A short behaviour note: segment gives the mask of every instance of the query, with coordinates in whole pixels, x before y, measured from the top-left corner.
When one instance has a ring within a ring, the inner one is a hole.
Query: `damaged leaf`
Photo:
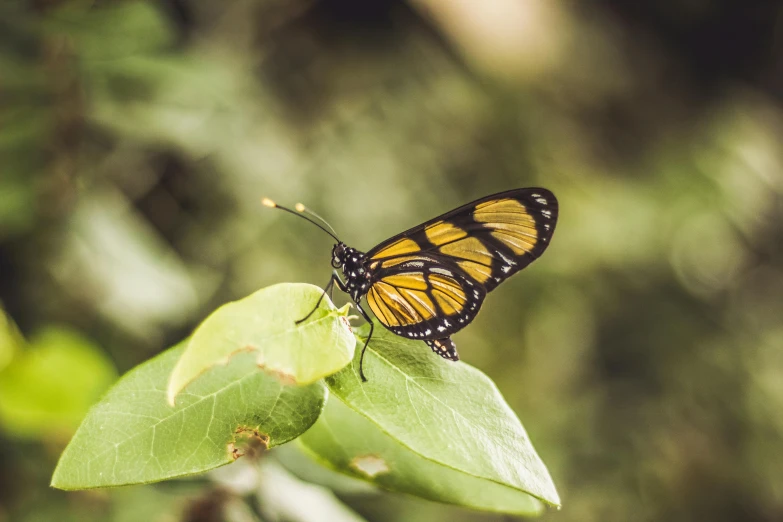
[[[215,369],[193,383],[179,398],[174,408],[167,403],[166,383],[176,362],[184,350],[184,343],[146,362],[125,375],[88,414],[61,457],[52,480],[52,486],[61,489],[78,489],[146,483],[203,472],[231,462],[251,450],[258,451],[279,445],[299,436],[313,424],[322,410],[327,391],[322,382],[306,386],[285,386],[268,373],[257,371],[252,354],[239,354],[226,365]]]
[[[351,361],[354,352],[355,340],[347,319],[348,305],[338,310],[326,296],[318,308],[308,320],[298,326],[294,323],[309,313],[323,293],[322,289],[313,285],[288,283],[267,287],[245,298],[222,306],[207,318],[195,331],[184,353],[174,368],[168,386],[168,400],[173,404],[177,394],[201,374],[214,366],[226,364],[233,355],[247,350],[254,355],[259,366],[286,384],[307,385],[341,369]]]
[[[350,466],[360,473],[372,478],[381,473],[388,473],[390,470],[387,463],[383,457],[373,454],[362,455],[360,454],[350,460]]]
[[[370,422],[354,432],[355,442],[363,445],[350,452],[352,456],[374,454],[389,462],[398,457],[388,456],[388,444],[397,444],[409,454],[427,465],[451,470],[465,479],[471,478],[477,497],[488,498],[496,493],[479,494],[479,487],[498,492],[498,486],[519,496],[519,506],[512,512],[524,512],[524,506],[532,506],[528,495],[554,506],[559,506],[560,500],[548,471],[536,452],[519,420],[507,404],[492,381],[483,373],[463,362],[455,363],[434,357],[423,343],[404,339],[377,326],[364,361],[364,371],[370,382],[361,383],[358,370],[358,355],[349,367],[326,379],[330,390],[343,404]],[[376,475],[373,480],[384,486],[413,493],[399,478],[394,478],[394,466],[389,465],[390,473]],[[357,470],[330,451],[320,456],[339,469],[354,474]],[[342,428],[326,418],[319,426],[322,434],[328,428],[342,434],[337,439],[344,445]],[[446,501],[478,507],[470,497],[463,499],[449,497]],[[339,405],[330,407],[331,416],[348,417]],[[440,488],[423,488],[430,497],[441,495]],[[305,439],[312,449],[316,446],[312,430]],[[384,438],[376,436],[369,427],[385,433]],[[370,443],[371,439],[378,441],[379,449]]]
[[[257,458],[265,450],[269,449],[269,436],[252,427],[246,426],[240,426],[235,431],[234,441],[229,444],[228,449],[231,455],[234,460],[246,456],[252,459]]]

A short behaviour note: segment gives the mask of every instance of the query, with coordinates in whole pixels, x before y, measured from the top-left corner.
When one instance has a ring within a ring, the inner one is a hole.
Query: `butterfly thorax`
[[[339,243],[334,246],[332,254],[332,267],[341,269],[345,278],[345,283],[353,300],[358,302],[364,294],[366,294],[371,285],[371,273],[366,269],[365,265],[367,258],[364,253],[349,247],[342,243]]]

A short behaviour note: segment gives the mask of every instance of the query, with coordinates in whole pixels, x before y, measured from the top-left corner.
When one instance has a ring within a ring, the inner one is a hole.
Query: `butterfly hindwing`
[[[413,339],[429,340],[442,339],[466,326],[476,315],[486,295],[486,291],[454,264],[423,255],[413,260],[405,261],[386,268],[380,268],[373,275],[374,282],[367,293],[367,301],[374,314],[386,327],[396,334]]]

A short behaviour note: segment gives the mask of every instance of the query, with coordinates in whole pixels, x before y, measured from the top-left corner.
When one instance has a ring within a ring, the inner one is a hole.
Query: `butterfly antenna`
[[[265,206],[271,208],[276,208],[287,212],[302,218],[313,224],[334,238],[336,241],[341,242],[332,228],[332,232],[312,219],[303,214],[305,211],[316,216],[322,221],[331,229],[331,227],[321,218],[308,210],[300,203],[296,205],[297,211],[288,208],[277,204],[272,200],[268,198],[262,198],[261,202]]]
[[[295,210],[301,213],[305,213],[319,220],[331,230],[336,237],[336,232],[326,220],[318,214],[305,206],[305,205],[301,203],[297,203],[295,206]]]

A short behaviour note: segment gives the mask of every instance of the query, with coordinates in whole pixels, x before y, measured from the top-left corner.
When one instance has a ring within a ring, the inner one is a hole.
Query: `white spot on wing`
[[[434,267],[430,268],[431,272],[440,274],[448,276],[453,276],[453,273],[451,271],[438,267]]]
[[[509,258],[499,251],[497,251],[497,254],[501,257],[504,262],[510,265],[515,265],[516,263],[514,260]]]

